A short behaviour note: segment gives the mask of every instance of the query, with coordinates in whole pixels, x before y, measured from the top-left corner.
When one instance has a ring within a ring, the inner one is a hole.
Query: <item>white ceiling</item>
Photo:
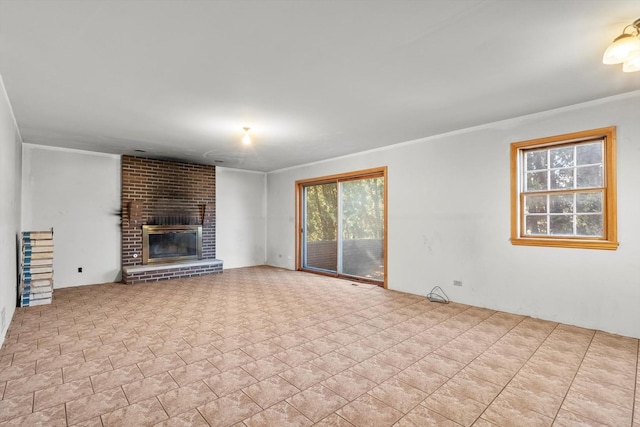
[[[640,1],[586,0],[262,1],[0,0],[0,71],[24,142],[117,154],[135,154],[134,149],[145,150],[147,156],[196,162],[261,171],[270,171],[640,89],[640,73],[621,73],[621,67],[601,64],[602,52],[627,24],[640,17]],[[249,147],[241,145],[242,126],[251,126],[254,143]]]

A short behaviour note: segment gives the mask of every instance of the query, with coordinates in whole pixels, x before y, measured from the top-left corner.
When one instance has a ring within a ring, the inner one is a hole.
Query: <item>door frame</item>
[[[379,285],[380,281],[369,281],[365,279],[353,276],[319,271],[303,268],[302,261],[302,244],[304,213],[304,186],[332,183],[337,183],[345,181],[377,177],[383,177],[384,182],[383,195],[383,227],[384,277],[382,285],[386,289],[388,285],[387,281],[388,275],[388,253],[387,249],[388,223],[388,205],[387,201],[388,185],[387,166],[379,167],[356,171],[295,181],[295,228],[294,232],[295,236],[295,269],[298,271],[303,271],[335,277],[342,277],[351,280],[373,283]]]

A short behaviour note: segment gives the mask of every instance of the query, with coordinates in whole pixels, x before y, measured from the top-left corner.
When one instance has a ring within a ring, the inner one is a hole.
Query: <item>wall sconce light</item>
[[[244,131],[244,135],[242,138],[242,140],[243,144],[248,145],[252,144],[250,143],[252,142],[250,137],[249,134],[250,127],[243,127]]]
[[[606,50],[603,57],[603,64],[616,64],[623,63],[623,72],[633,72],[640,71],[640,19],[638,19],[631,24],[626,26],[620,36],[616,37]],[[628,28],[632,31],[627,32]]]

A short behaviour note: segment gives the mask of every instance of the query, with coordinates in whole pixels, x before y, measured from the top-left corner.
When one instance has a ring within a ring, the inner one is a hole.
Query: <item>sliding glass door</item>
[[[385,184],[384,169],[364,174],[350,174],[299,183],[300,213],[301,224],[300,253],[302,269],[358,278],[383,284],[385,276]]]
[[[340,183],[340,217],[338,259],[338,273],[380,281],[384,280],[384,178],[380,177],[352,180]]]
[[[302,267],[330,272],[337,272],[338,268],[337,254],[338,230],[337,205],[338,207],[337,183],[324,183],[326,184],[309,185],[304,187],[304,221],[303,236],[304,246],[303,253],[304,259]]]

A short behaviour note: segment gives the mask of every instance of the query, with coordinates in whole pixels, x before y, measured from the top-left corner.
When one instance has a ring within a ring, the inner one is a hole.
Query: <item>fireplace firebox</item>
[[[190,260],[202,259],[202,225],[144,225],[142,228],[142,235],[143,241],[142,248],[143,264],[164,263],[178,262]]]

